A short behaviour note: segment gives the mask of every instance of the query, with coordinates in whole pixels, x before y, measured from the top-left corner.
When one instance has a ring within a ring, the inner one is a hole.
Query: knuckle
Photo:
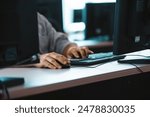
[[[60,55],[55,57],[57,58],[55,59],[60,60],[64,60],[64,56]]]
[[[57,54],[55,52],[51,52],[50,54]]]
[[[81,47],[84,49],[88,49],[88,48],[84,46],[85,47]]]
[[[55,57],[59,58],[63,58],[63,55],[58,55]]]
[[[49,53],[47,56],[52,56],[57,54],[54,52]]]
[[[55,63],[56,61],[52,59],[50,61],[51,63]]]

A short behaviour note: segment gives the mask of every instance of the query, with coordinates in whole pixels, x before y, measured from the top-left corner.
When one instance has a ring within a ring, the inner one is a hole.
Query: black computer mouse
[[[71,65],[69,64],[64,64],[66,65],[62,64],[61,63],[62,69],[66,69],[71,67]]]
[[[60,63],[62,62],[56,61],[61,65],[62,69],[66,69],[71,67],[70,63],[64,64]]]

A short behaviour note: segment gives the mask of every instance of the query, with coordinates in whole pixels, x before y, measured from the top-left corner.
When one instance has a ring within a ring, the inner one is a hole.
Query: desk
[[[69,69],[52,70],[48,69],[32,68],[11,68],[1,69],[0,72],[0,76],[5,76],[24,77],[25,81],[24,85],[19,86],[11,88],[8,89],[10,96],[11,99],[24,97],[26,96],[30,96],[38,94],[50,92],[62,89],[64,89],[79,86],[92,83],[99,82],[106,80],[114,79],[127,76],[141,74],[141,73],[135,66],[128,64],[120,64],[116,61],[112,62],[111,62],[103,64],[95,68],[79,67],[73,67]],[[136,65],[144,72],[149,72],[150,70],[150,65]],[[144,51],[134,53],[136,54],[147,53],[147,55],[150,54],[150,50],[146,50]]]

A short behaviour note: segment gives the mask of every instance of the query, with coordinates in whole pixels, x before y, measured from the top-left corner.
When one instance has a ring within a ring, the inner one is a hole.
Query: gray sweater
[[[48,20],[42,15],[38,13],[38,23],[39,39],[39,45],[40,53],[56,52],[62,54],[65,47],[69,44],[70,44],[69,39],[68,41],[67,35],[63,33],[57,32],[56,31],[52,26]]]

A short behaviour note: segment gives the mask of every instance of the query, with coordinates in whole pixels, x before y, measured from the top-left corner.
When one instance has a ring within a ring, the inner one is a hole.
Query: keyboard
[[[106,52],[104,53],[100,53],[90,54],[87,58],[83,59],[70,59],[71,65],[81,65],[79,66],[85,65],[83,66],[87,65],[91,65],[98,64],[111,61],[122,59],[126,56],[124,55],[113,55],[113,53],[111,52]]]

